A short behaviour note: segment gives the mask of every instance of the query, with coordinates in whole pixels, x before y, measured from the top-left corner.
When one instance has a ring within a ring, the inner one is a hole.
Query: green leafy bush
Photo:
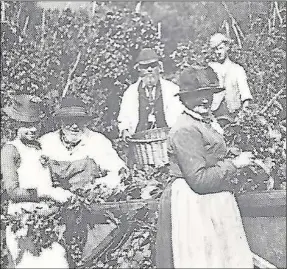
[[[2,32],[2,78],[1,83],[2,105],[9,103],[11,94],[16,93],[31,93],[39,95],[46,101],[48,113],[52,113],[58,104],[64,90],[69,94],[81,97],[90,106],[91,112],[96,116],[91,127],[112,137],[117,137],[116,121],[115,121],[119,108],[120,98],[129,84],[136,79],[136,73],[133,67],[135,58],[142,47],[149,46],[155,47],[161,56],[163,53],[163,47],[157,35],[157,29],[148,17],[139,14],[127,9],[111,9],[107,10],[100,5],[93,16],[84,10],[77,12],[66,9],[62,11],[37,10],[42,17],[38,24],[30,25],[32,33],[28,35],[24,33],[15,16],[23,3],[5,3],[6,21],[3,25]],[[1,137],[11,138],[10,128],[4,128],[8,125],[7,118],[3,117]],[[46,126],[53,128],[54,122],[47,122]]]

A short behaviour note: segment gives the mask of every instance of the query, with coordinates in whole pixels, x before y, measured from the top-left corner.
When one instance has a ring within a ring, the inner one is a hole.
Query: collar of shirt
[[[28,147],[32,147],[38,150],[41,150],[42,148],[40,142],[36,140],[29,140],[24,138],[20,138],[21,143]]]
[[[156,91],[156,86],[154,86],[150,88],[148,87],[144,87],[146,95],[147,96],[149,100],[153,100],[155,99]]]
[[[86,130],[84,130],[83,134],[80,140],[76,142],[71,142],[66,140],[64,133],[61,130],[59,131],[60,139],[62,143],[67,149],[68,151],[72,151],[75,147],[81,144],[83,144],[84,141],[85,143]]]
[[[186,108],[185,108],[184,112],[193,118],[202,122],[208,124],[216,131],[220,134],[223,135],[224,133],[224,131],[219,124],[216,119],[212,115],[207,117],[204,117],[198,113],[195,112]]]
[[[208,116],[209,117],[204,117],[200,114],[193,111],[189,109],[185,108],[184,111],[187,114],[197,120],[201,121],[205,123],[209,123],[211,122],[211,118]]]

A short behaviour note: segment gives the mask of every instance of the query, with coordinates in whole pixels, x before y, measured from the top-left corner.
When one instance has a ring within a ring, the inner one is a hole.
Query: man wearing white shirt
[[[122,101],[118,118],[120,135],[124,138],[131,136],[136,132],[147,130],[155,128],[170,127],[174,124],[177,118],[183,110],[183,106],[176,94],[180,91],[177,85],[170,81],[163,79],[160,74],[161,68],[158,56],[154,50],[150,48],[144,48],[141,51],[136,61],[140,76],[137,82],[129,86],[122,97]]]
[[[120,184],[120,180],[119,171],[126,165],[113,148],[110,140],[100,133],[89,130],[86,126],[91,119],[91,117],[87,112],[85,105],[80,99],[73,97],[67,97],[62,100],[61,106],[56,113],[56,119],[60,120],[61,127],[59,130],[45,134],[40,139],[42,146],[43,155],[52,160],[67,162],[73,162],[86,159],[88,158],[93,160],[96,165],[100,167],[100,169],[106,172],[105,176],[96,178],[97,183],[105,183],[107,186],[114,187]]]
[[[253,99],[248,85],[246,73],[242,66],[230,60],[228,53],[229,49],[229,44],[230,40],[221,33],[217,33],[210,37],[210,47],[213,49],[218,61],[209,63],[209,66],[217,73],[220,85],[225,89],[225,91],[215,94],[214,95],[212,104],[211,109],[217,117],[224,116],[231,116],[231,118],[234,118],[240,109],[245,109],[249,105],[249,101]]]
[[[101,184],[100,186],[106,185],[110,189],[118,187],[121,179],[120,172],[126,167],[125,164],[118,155],[115,149],[113,149],[111,141],[102,134],[97,132],[91,131],[87,126],[92,117],[88,113],[85,105],[79,98],[71,97],[67,97],[62,100],[60,108],[56,112],[55,118],[60,122],[60,129],[46,134],[40,138],[42,146],[43,159],[47,162],[45,163],[56,177],[60,186],[73,192],[79,189],[90,190],[93,185]],[[64,236],[68,246],[75,235],[86,242],[83,252],[83,257],[90,256],[90,251],[89,238],[100,236],[99,234],[104,232],[94,225],[98,225],[110,226],[106,223],[100,224],[93,223],[92,229],[86,221],[89,216],[83,217],[80,223],[73,222],[77,217],[72,210],[67,209],[65,216],[66,231]],[[75,268],[74,261],[69,252],[67,256],[70,268]]]

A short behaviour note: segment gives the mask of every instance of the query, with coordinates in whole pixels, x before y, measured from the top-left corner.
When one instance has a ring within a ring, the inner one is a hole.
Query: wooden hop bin
[[[167,147],[167,141],[166,143],[167,138],[170,128],[166,127],[167,128],[158,128],[140,132],[136,133],[130,138],[127,140],[129,143],[129,148],[131,152],[131,157],[133,158],[133,162],[140,165],[150,165],[161,166],[166,164],[170,161],[168,160]]]
[[[253,253],[253,259],[255,268],[286,268],[286,191],[268,191],[263,192],[256,192],[243,194],[237,197],[238,204],[241,214],[248,242]],[[109,211],[114,213],[119,212],[118,214],[125,214],[129,212],[133,215],[140,208],[144,208],[148,210],[148,218],[154,217],[153,213],[158,211],[159,200],[151,199],[145,200],[133,200],[122,202],[108,202],[101,204],[92,204],[91,217],[98,214]],[[109,229],[108,225],[102,224],[103,228],[99,229],[99,225],[95,226],[90,233],[95,234],[94,239],[87,248],[89,250],[85,269],[91,260],[99,255],[110,241],[118,236],[118,241],[128,231],[120,227],[113,226]],[[103,241],[99,235],[107,236]],[[129,225],[132,225],[133,217],[129,221]]]

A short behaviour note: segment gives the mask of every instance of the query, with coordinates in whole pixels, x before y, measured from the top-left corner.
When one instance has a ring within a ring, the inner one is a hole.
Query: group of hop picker
[[[234,119],[242,110],[246,110],[252,98],[244,69],[228,57],[230,39],[222,34],[217,33],[210,37],[210,46],[213,50],[217,60],[203,67],[197,66],[184,69],[179,78],[179,86],[161,76],[163,69],[158,56],[153,48],[143,48],[138,55],[135,68],[139,70],[139,79],[124,92],[118,118],[118,127],[123,140],[128,141],[137,133],[153,129],[170,128],[166,143],[172,181],[167,185],[160,199],[156,243],[156,268],[253,268],[252,253],[249,248],[236,200],[231,191],[230,179],[237,170],[253,164],[253,155],[249,152],[240,152],[234,158],[227,157],[229,151],[223,137],[223,124]],[[39,97],[25,94],[21,94],[13,96],[13,103],[2,109],[18,129],[15,139],[6,143],[1,150],[1,171],[5,189],[9,200],[8,213],[12,215],[22,214],[23,221],[27,216],[25,212],[30,212],[37,208],[43,211],[48,211],[47,200],[53,200],[64,204],[67,200],[76,195],[73,191],[79,184],[89,184],[91,178],[109,188],[116,188],[120,182],[121,174],[136,164],[130,150],[128,161],[123,161],[113,147],[111,141],[101,133],[89,130],[87,126],[92,118],[84,102],[77,97],[67,96],[62,99],[60,106],[55,112],[55,121],[59,129],[39,137],[43,116],[42,111],[43,103]],[[29,237],[24,229],[15,233],[8,224],[6,228],[6,242],[9,253],[9,268],[73,268],[73,263],[65,246],[55,242],[39,253],[35,253],[21,244],[23,238],[29,242]],[[69,180],[68,188],[65,182],[54,188],[50,172],[55,164],[61,167],[62,178]]]

